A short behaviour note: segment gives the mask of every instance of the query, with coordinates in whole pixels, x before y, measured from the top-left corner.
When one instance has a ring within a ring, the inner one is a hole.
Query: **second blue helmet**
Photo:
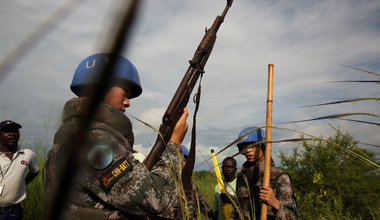
[[[188,157],[189,153],[189,152],[186,146],[182,145],[181,144],[181,148],[185,157]]]
[[[240,132],[239,137],[240,139],[242,136],[246,136],[240,140],[237,144],[240,152],[242,147],[241,145],[245,143],[251,143],[265,141],[266,139],[265,134],[265,130],[260,128],[254,127],[247,127]],[[248,134],[246,133],[251,132]],[[253,130],[255,131],[252,131]]]
[[[89,86],[94,85],[97,81],[106,63],[109,62],[110,54],[104,53],[98,53],[90,56],[84,59],[78,66],[75,72],[70,88],[77,96],[83,96],[86,87]],[[138,96],[142,93],[142,89],[139,76],[137,70],[133,64],[127,59],[121,56],[117,56],[114,68],[113,69],[113,82],[120,84],[129,86],[132,92],[130,98],[134,98]]]

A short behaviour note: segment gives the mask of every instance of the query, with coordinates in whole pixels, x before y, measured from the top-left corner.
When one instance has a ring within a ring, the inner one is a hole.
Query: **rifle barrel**
[[[187,70],[164,115],[162,121],[159,131],[160,132],[151,151],[144,162],[149,171],[161,158],[161,156],[166,147],[166,143],[170,140],[173,130],[189,100],[191,94],[195,85],[199,78],[204,72],[204,67],[212,50],[216,40],[216,34],[228,10],[232,6],[232,1],[229,0],[223,12],[222,16],[218,16],[209,30],[208,29],[196,50],[194,55]]]

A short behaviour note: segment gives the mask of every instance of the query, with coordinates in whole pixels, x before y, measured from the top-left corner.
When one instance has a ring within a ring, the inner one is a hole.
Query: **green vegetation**
[[[364,155],[372,161],[376,161],[374,152],[369,151],[356,147],[357,143],[350,134],[342,134],[338,131],[336,135],[323,142],[322,138],[313,142],[308,141],[304,141],[301,148],[294,148],[292,155],[280,154],[281,163],[283,167],[290,175],[300,208],[300,219],[380,219],[380,181],[379,170],[370,166],[362,160],[347,154],[343,147],[348,150]],[[46,159],[48,145],[48,141],[43,141],[39,140],[29,146],[24,140],[22,145],[35,151],[38,160],[40,164],[40,173],[34,181],[27,186],[27,198],[22,204],[24,211],[24,220],[41,219],[44,215],[44,208],[42,174],[42,169]],[[217,183],[214,173],[207,171],[195,171],[193,174],[193,179],[212,208],[214,200],[214,188]],[[337,144],[342,147],[337,147]]]
[[[214,191],[215,187],[217,184],[217,180],[214,173],[209,171],[194,171],[192,177],[195,183],[198,187],[202,193],[203,196],[207,201],[212,209],[214,208]]]
[[[280,154],[281,163],[292,179],[293,186],[300,206],[300,215],[301,219],[380,219],[380,181],[379,170],[371,167],[360,159],[347,154],[347,150],[355,152],[361,155],[365,155],[370,160],[375,161],[375,153],[356,147],[357,143],[349,133],[343,134],[338,131],[334,137],[329,138],[327,142],[319,141],[311,142],[303,142],[303,150],[295,148],[292,155],[288,156],[283,153]],[[339,149],[333,142],[340,145]]]
[[[32,145],[28,144],[26,140],[22,140],[20,144],[22,147],[32,149],[36,155],[40,170],[38,175],[32,182],[27,185],[27,196],[25,200],[21,204],[24,210],[24,215],[23,219],[26,220],[44,219],[45,207],[44,195],[43,188],[42,171],[45,164],[47,154],[47,150],[49,145],[49,139],[42,139],[38,138]]]

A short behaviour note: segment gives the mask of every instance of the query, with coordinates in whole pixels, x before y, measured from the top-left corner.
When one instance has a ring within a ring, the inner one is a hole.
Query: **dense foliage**
[[[295,148],[292,155],[280,154],[281,163],[289,174],[292,180],[294,190],[297,196],[300,207],[301,219],[380,219],[380,181],[379,170],[374,169],[365,162],[357,157],[346,154],[347,151],[361,154],[375,162],[375,153],[356,147],[357,143],[350,134],[343,134],[338,131],[336,135],[326,141],[320,140],[313,142],[303,142],[303,149]]]

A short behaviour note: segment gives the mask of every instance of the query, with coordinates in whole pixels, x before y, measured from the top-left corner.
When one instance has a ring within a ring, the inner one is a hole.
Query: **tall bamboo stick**
[[[266,124],[266,142],[265,149],[264,180],[263,185],[265,186],[269,186],[270,184],[270,178],[271,156],[271,152],[272,130],[272,117],[273,95],[273,71],[274,65],[269,63],[268,68],[268,84],[267,103]],[[266,220],[267,218],[267,205],[264,203],[262,203],[261,208],[261,215],[260,219],[262,220]]]

